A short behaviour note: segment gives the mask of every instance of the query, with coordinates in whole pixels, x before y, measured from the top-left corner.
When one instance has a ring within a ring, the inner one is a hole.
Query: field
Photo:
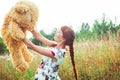
[[[78,76],[78,80],[120,80],[120,42],[116,41],[105,41],[103,40],[99,41],[95,40],[97,41],[83,41],[75,42],[74,46],[75,56],[75,60],[76,68]],[[36,53],[31,50],[30,50],[34,55],[34,57],[33,62],[30,63],[30,67],[29,68],[25,73],[21,73],[17,71],[14,69],[12,64],[11,63],[11,59],[10,61],[9,55],[5,55],[0,57],[0,80],[33,80],[34,78],[35,71],[37,68],[41,60],[41,55],[40,55]],[[59,74],[61,80],[75,80],[74,78],[74,74],[73,72],[70,57],[68,52],[65,57],[64,61],[60,67]]]

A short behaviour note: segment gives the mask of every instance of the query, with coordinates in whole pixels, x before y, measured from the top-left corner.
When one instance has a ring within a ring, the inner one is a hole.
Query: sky
[[[43,30],[47,33],[51,32],[53,28],[57,28],[62,26],[63,25],[68,25],[72,26],[75,31],[79,30],[80,27],[83,22],[85,23],[89,23],[87,24],[92,25],[96,19],[101,19],[103,16],[104,13],[108,19],[113,21],[114,23],[116,17],[116,23],[119,24],[120,20],[120,9],[119,0],[29,0],[35,3],[38,6],[39,10],[39,18],[37,22],[36,30],[41,31],[39,30]],[[14,6],[17,1],[20,1],[18,0],[0,0],[0,30],[6,13],[10,10],[12,6]]]

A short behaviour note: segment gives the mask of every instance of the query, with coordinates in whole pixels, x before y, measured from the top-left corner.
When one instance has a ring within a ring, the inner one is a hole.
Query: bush
[[[4,43],[3,39],[0,37],[0,53],[7,52],[8,50],[5,44]]]

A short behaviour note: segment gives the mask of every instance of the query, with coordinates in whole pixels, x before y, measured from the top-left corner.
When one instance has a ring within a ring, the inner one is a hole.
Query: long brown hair
[[[73,64],[74,75],[76,79],[77,80],[77,75],[75,66],[74,55],[74,51],[73,44],[75,37],[75,33],[74,32],[70,27],[66,26],[62,26],[61,29],[61,30],[63,34],[63,38],[67,39],[65,41],[65,45],[68,45],[69,47],[70,54],[71,58],[72,66]]]

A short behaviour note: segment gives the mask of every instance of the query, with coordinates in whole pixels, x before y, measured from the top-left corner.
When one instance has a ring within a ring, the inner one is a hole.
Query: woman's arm
[[[40,41],[49,46],[54,46],[58,44],[54,41],[49,40],[43,36],[35,30],[32,30],[31,32],[35,37],[36,39]]]
[[[38,52],[38,53],[51,58],[55,61],[57,60],[56,57],[55,59],[51,51],[51,50],[48,49],[41,46],[38,46],[32,43],[32,42],[25,38],[23,41],[25,44],[33,50],[37,52]]]

